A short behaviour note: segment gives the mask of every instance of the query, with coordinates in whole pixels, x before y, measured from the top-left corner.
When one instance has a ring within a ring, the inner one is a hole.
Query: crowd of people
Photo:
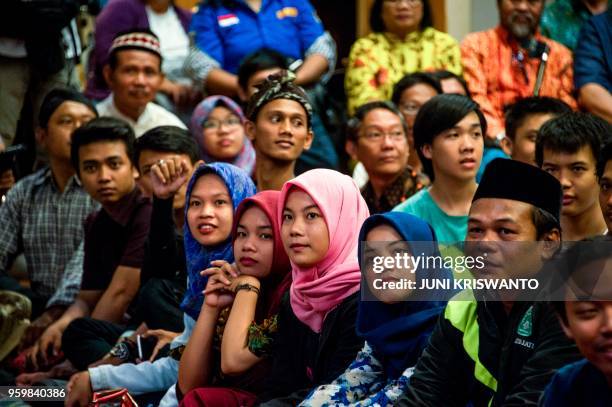
[[[497,0],[499,23],[489,30],[467,34],[462,42],[433,27],[429,0],[374,0],[370,12],[370,34],[356,40],[340,72],[336,44],[308,0],[202,0],[194,10],[183,9],[170,0],[110,0],[98,10],[91,44],[84,48],[75,19],[85,0],[6,1],[0,22],[0,152],[0,279],[0,386],[65,386],[65,406],[86,406],[103,396],[119,404],[126,391],[141,405],[180,406],[511,406],[612,406],[612,281],[605,280],[612,247],[612,9],[606,0]],[[381,274],[388,289],[377,291],[372,256],[418,255],[456,257],[485,245],[496,255],[487,274],[450,267],[414,265],[412,283],[514,276],[562,280],[560,297],[505,292],[497,298],[476,289],[452,290],[423,298],[391,268]],[[10,148],[31,131],[34,167],[23,174],[23,156]],[[333,95],[330,78],[343,74],[345,93]],[[569,281],[592,289],[579,295],[569,289]],[[341,100],[342,109],[331,108],[328,99]],[[78,79],[76,67],[83,67],[85,79]]]

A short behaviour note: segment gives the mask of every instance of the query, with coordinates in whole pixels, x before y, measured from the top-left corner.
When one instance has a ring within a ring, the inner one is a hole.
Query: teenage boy
[[[258,190],[280,190],[285,182],[295,177],[295,169],[296,161],[303,151],[309,149],[313,141],[312,122],[312,108],[306,94],[303,89],[293,83],[294,75],[290,72],[285,71],[280,74],[270,76],[258,87],[258,91],[250,98],[246,111],[247,120],[245,126],[247,135],[252,142],[256,152],[256,160],[255,177]]]
[[[426,180],[420,179],[418,174],[408,165],[409,149],[407,132],[408,126],[402,114],[392,103],[385,101],[367,103],[358,108],[354,117],[349,120],[347,133],[346,150],[351,158],[362,163],[368,175],[368,183],[360,190],[367,204],[371,214],[387,212],[414,194],[423,187]]]
[[[0,283],[0,289],[18,292],[28,297],[32,303],[32,322],[23,339],[23,345],[30,346],[47,327],[57,319],[74,300],[79,288],[83,271],[83,222],[88,215],[98,209],[98,205],[83,189],[70,162],[70,139],[74,130],[97,116],[96,107],[79,92],[68,89],[54,89],[45,98],[41,106],[36,133],[37,142],[47,154],[50,165],[21,180],[7,193],[5,202],[0,206]],[[12,262],[21,252],[25,256],[30,287],[23,288],[16,279],[8,275]]]
[[[100,116],[109,116],[124,120],[131,125],[137,138],[145,132],[157,126],[170,125],[186,128],[179,118],[153,101],[164,79],[164,75],[161,70],[162,60],[160,42],[156,35],[147,30],[139,30],[120,34],[113,40],[109,53],[109,61],[103,70],[104,77],[112,93],[104,100],[97,105]]]
[[[600,187],[599,202],[602,213],[607,226],[607,234],[610,235],[610,231],[612,231],[612,143],[605,145],[598,159],[597,172]]]
[[[394,210],[410,213],[426,221],[433,227],[440,242],[450,243],[462,241],[466,235],[468,214],[473,195],[477,187],[475,177],[482,158],[486,121],[477,104],[466,96],[453,94],[442,94],[434,97],[422,106],[415,120],[414,129],[415,146],[426,174],[431,178],[432,184],[429,188],[423,189],[398,206]]]
[[[397,404],[401,406],[439,406],[536,405],[546,385],[556,369],[579,358],[575,347],[565,336],[558,321],[547,302],[517,301],[515,297],[505,296],[503,301],[475,300],[481,296],[473,290],[466,290],[460,295],[468,297],[449,301],[430,338],[427,346],[417,364],[407,392]],[[561,186],[555,178],[534,166],[507,159],[495,159],[487,168],[475,194],[470,211],[466,241],[479,246],[488,247],[493,261],[488,262],[489,271],[495,273],[496,269],[529,278],[534,277],[558,249],[561,237],[560,218]],[[532,242],[526,246],[520,242]]]
[[[612,140],[612,126],[596,116],[583,113],[568,113],[546,122],[539,130],[536,142],[536,161],[539,167],[556,177],[561,183],[563,190],[563,205],[561,223],[566,241],[577,241],[592,236],[603,234],[608,230],[598,203],[599,187],[596,171],[597,162],[602,146]]]
[[[263,48],[248,56],[242,61],[238,70],[239,97],[243,104],[247,104],[252,95],[257,92],[257,88],[269,75],[278,74],[283,70],[288,68],[288,60],[281,54],[271,49]],[[336,169],[339,163],[334,144],[315,106],[313,106],[312,121],[311,127],[314,135],[311,148],[303,151],[296,163],[296,173],[298,174],[313,168],[325,168]]]
[[[70,323],[77,318],[89,316],[93,318],[114,322],[121,322],[139,287],[140,269],[142,265],[144,252],[144,242],[148,232],[151,210],[150,200],[142,195],[136,184],[137,170],[133,163],[134,133],[131,127],[121,120],[103,117],[91,121],[74,132],[71,143],[71,160],[78,176],[88,194],[103,207],[88,217],[85,223],[85,233],[83,275],[80,290],[75,301],[56,322],[49,326],[27,355],[36,368],[38,361],[47,364],[48,356],[57,354],[61,346],[62,334]]]
[[[72,322],[63,335],[62,348],[67,358],[80,370],[85,369],[92,363],[101,360],[105,363],[127,362],[127,353],[118,348],[111,351],[117,340],[127,329],[138,327],[143,321],[158,339],[171,337],[183,331],[183,313],[180,307],[187,282],[185,254],[182,231],[184,216],[186,186],[195,168],[200,164],[198,146],[187,130],[172,126],[161,126],[148,131],[136,142],[135,157],[141,176],[141,185],[148,195],[153,195],[153,205],[148,236],[145,245],[137,304],[128,326],[90,318],[80,318]]]
[[[508,107],[505,113],[505,137],[501,143],[504,143],[512,159],[524,162],[536,166],[535,153],[535,146],[537,133],[540,127],[547,121],[558,116],[572,111],[570,107],[565,103],[558,99],[547,97],[529,97],[520,100]]]
[[[565,366],[557,372],[546,389],[539,406],[547,407],[594,406],[612,406],[612,363],[610,359],[610,343],[612,336],[612,293],[610,289],[610,275],[603,276],[604,272],[609,274],[612,257],[612,241],[607,237],[601,236],[579,242],[568,249],[559,262],[559,271],[563,272],[564,286],[563,291],[564,297],[553,303],[565,334],[574,341],[584,359]],[[572,291],[572,281],[577,282],[580,290],[587,295],[578,297]]]

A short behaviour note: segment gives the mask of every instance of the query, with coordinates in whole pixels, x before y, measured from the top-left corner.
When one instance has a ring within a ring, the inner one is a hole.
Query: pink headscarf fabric
[[[292,262],[292,282],[290,290],[290,301],[293,311],[297,318],[312,329],[315,333],[320,333],[326,315],[347,297],[359,290],[361,277],[357,254],[359,239],[359,231],[363,223],[369,216],[369,211],[357,185],[351,178],[336,171],[325,169],[314,169],[303,174],[290,181],[286,182],[281,191],[278,215],[281,225],[284,206],[289,192],[294,186],[307,193],[320,209],[329,230],[329,249],[324,258],[313,268],[301,268]]]

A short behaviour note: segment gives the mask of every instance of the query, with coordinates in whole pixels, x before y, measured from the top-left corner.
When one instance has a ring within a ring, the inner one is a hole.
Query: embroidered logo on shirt
[[[226,27],[238,24],[239,22],[239,18],[234,14],[226,14],[217,17],[219,26],[222,27]]]
[[[285,7],[276,12],[276,15],[277,19],[283,19],[287,17],[297,17],[299,13],[298,14],[298,9],[294,7]]]
[[[533,306],[531,306],[524,315],[521,321],[518,326],[517,333],[522,336],[527,337],[531,336],[532,332],[532,312]]]

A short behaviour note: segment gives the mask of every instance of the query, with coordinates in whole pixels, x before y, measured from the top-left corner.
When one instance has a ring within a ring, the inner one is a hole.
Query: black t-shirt
[[[105,290],[109,285],[118,266],[141,268],[144,257],[144,243],[148,234],[151,212],[151,203],[149,199],[142,196],[139,189],[135,188],[133,192],[127,195],[113,208],[112,213],[103,208],[89,216],[85,222],[84,265],[83,276],[81,286],[81,290]]]

